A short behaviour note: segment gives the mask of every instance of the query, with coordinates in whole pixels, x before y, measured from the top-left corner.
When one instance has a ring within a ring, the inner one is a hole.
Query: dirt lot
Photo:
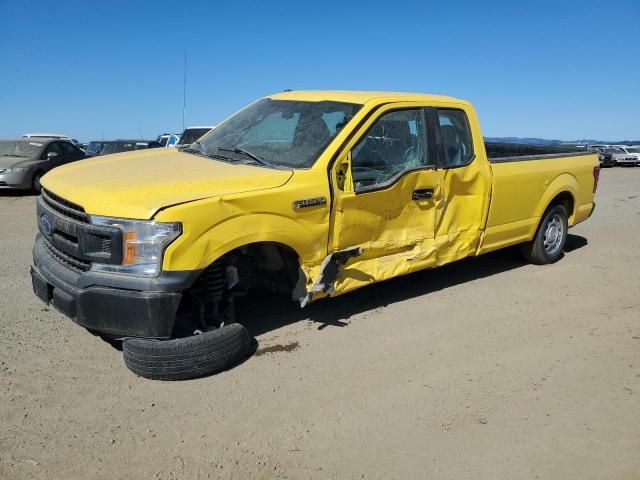
[[[39,302],[31,292],[28,268],[35,227],[34,197],[0,194],[0,478],[291,478],[581,479],[639,479],[640,469],[640,169],[606,169],[602,175],[596,212],[591,220],[572,230],[565,258],[551,267],[525,265],[515,251],[509,250],[381,284],[301,310],[286,302],[255,298],[245,304],[245,313],[256,320],[249,326],[259,342],[258,352],[237,368],[210,378],[178,383],[153,382],[137,378],[125,368],[119,351]]]

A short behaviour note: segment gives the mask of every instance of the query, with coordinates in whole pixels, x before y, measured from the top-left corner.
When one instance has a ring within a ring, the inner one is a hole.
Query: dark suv
[[[163,146],[159,142],[151,140],[115,140],[113,141],[108,141],[104,147],[99,153],[98,155],[104,155],[151,148],[159,148]]]

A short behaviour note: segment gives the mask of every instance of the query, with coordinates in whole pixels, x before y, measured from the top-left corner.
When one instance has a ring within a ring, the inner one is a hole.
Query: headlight
[[[122,233],[123,243],[122,248],[123,256],[122,263],[118,265],[93,263],[90,270],[119,273],[151,277],[156,276],[160,273],[162,264],[163,254],[166,247],[181,234],[181,225],[177,223],[166,223],[151,221],[128,220],[106,217],[90,216],[91,224],[118,228]]]
[[[17,173],[26,171],[30,168],[28,167],[15,167],[11,168],[8,168],[4,170],[4,173]]]

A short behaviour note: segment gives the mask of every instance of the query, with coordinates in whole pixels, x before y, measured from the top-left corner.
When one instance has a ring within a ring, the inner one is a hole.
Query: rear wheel
[[[561,205],[555,205],[548,209],[543,217],[533,240],[522,245],[522,251],[525,257],[529,262],[540,265],[554,263],[562,257],[568,233],[568,216],[565,207]]]

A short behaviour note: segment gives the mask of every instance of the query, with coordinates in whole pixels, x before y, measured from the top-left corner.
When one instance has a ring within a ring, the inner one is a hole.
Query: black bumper
[[[98,272],[76,272],[56,260],[47,250],[40,234],[37,234],[33,251],[34,265],[30,268],[34,292],[44,302],[51,305],[80,325],[95,332],[122,337],[171,338],[177,310],[184,290],[188,289],[200,272],[164,272],[157,278],[143,278]]]

